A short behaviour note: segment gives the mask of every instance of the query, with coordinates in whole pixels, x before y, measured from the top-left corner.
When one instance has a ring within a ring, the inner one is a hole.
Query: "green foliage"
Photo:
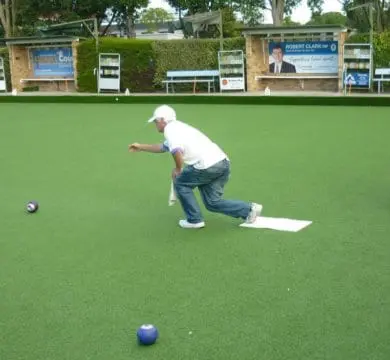
[[[285,0],[284,3],[284,14],[288,16],[291,16],[294,9],[298,7],[301,4],[302,0]],[[272,6],[275,1],[269,0],[269,4]],[[276,3],[281,2],[283,2],[280,0],[276,0]]]
[[[161,85],[161,81],[165,79],[167,70],[209,70],[218,68],[218,54],[220,43],[218,39],[191,39],[189,40],[157,41],[153,43],[153,48],[156,55],[156,71],[154,81],[156,86]],[[224,50],[245,50],[245,38],[231,38],[229,39],[224,39]]]
[[[159,41],[141,40],[117,39],[106,38],[100,40],[99,53],[121,53],[121,90],[128,88],[132,92],[150,92],[163,87],[161,81],[165,79],[167,70],[183,70],[218,69],[218,63],[217,53],[220,45],[219,39],[212,39]],[[78,51],[77,70],[79,92],[97,92],[97,78],[93,70],[98,68],[98,57],[96,53],[94,41],[86,41],[79,44]],[[245,50],[245,38],[231,38],[224,40],[224,50]]]
[[[100,39],[99,46],[99,53],[120,53],[121,57],[121,90],[128,88],[130,91],[147,92],[153,91],[153,80],[155,72],[154,64],[155,62],[152,46],[153,41],[147,40],[135,40],[111,38]],[[97,92],[97,77],[94,73],[94,68],[98,69],[98,54],[96,53],[95,42],[91,40],[80,43],[78,50],[78,65],[77,69],[78,75],[78,83],[79,91],[86,92]]]
[[[374,67],[390,67],[390,30],[379,34],[374,34]],[[353,43],[369,43],[369,34],[357,34],[350,37],[346,42]]]
[[[161,8],[149,8],[151,9],[146,9],[141,13],[140,18],[140,22],[146,25],[148,29],[149,32],[153,32],[158,30],[158,23],[163,23],[167,22],[172,21],[174,20],[173,15],[166,11],[165,9]]]
[[[7,91],[11,91],[11,79],[9,61],[9,55],[8,48],[4,47],[6,48],[0,48],[0,57],[2,57],[4,61],[5,72],[7,88]]]
[[[223,37],[226,38],[236,37],[240,35],[240,31],[238,21],[237,23],[236,17],[232,8],[230,7],[221,7],[223,28],[222,30],[223,32]],[[199,31],[199,38],[220,38],[220,33],[219,26],[215,24],[209,24],[207,30]]]
[[[373,24],[374,31],[378,32],[382,32],[390,28],[390,1],[388,0],[375,1],[365,0],[342,0],[343,9],[346,13],[348,20],[347,25],[352,28],[357,29],[360,33],[369,32],[371,27],[370,21],[369,10],[369,4],[372,4],[373,16]],[[364,7],[356,8],[354,7],[364,5]]]
[[[125,29],[127,36],[131,37],[135,37],[135,22],[139,16],[139,10],[148,6],[150,0],[109,0],[114,2],[112,8],[115,13],[116,11],[118,15],[116,19],[116,23],[121,27]]]
[[[237,37],[240,35],[240,31],[238,28],[237,24],[237,20],[233,10],[231,7],[226,7],[222,9],[223,34],[223,38],[232,38]]]
[[[257,0],[243,0],[235,2],[234,10],[241,14],[243,24],[247,26],[256,26],[262,23],[264,19],[263,8]]]
[[[307,4],[313,15],[314,14],[319,14],[323,11],[322,10],[324,4],[324,0],[307,0]]]
[[[328,13],[323,13],[321,14],[317,13],[313,13],[311,19],[306,25],[341,25],[346,26],[347,22],[347,17],[342,14],[339,12],[326,12]]]
[[[291,18],[291,16],[285,16],[283,20],[283,26],[299,26],[302,24],[293,21]]]

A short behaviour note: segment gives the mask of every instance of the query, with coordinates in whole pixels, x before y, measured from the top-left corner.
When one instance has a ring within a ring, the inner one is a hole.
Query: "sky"
[[[310,11],[306,5],[306,0],[302,0],[302,5],[295,9],[292,15],[292,20],[303,24],[310,20],[311,15]],[[339,0],[325,0],[323,8],[323,12],[341,11],[341,6]],[[150,0],[149,8],[163,8],[170,12],[175,12],[168,4],[165,0]],[[264,14],[265,16],[265,23],[272,23],[272,19],[271,14],[268,12]]]

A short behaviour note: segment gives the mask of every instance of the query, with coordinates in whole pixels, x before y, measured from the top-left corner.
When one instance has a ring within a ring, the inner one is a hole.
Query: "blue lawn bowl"
[[[154,344],[157,340],[159,335],[157,328],[153,325],[149,324],[145,324],[141,326],[140,326],[137,332],[138,343],[141,345],[149,346]]]

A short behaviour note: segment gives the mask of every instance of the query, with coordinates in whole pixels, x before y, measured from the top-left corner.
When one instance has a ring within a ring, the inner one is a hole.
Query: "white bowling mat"
[[[269,229],[281,231],[297,232],[301,230],[310,225],[312,221],[295,220],[293,219],[281,218],[261,217],[257,217],[256,221],[252,224],[248,224],[246,223],[240,224],[241,227]]]

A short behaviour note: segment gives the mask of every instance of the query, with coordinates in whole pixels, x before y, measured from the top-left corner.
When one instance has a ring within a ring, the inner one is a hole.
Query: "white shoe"
[[[245,222],[251,224],[255,222],[257,217],[260,216],[263,206],[259,204],[253,203],[252,202],[251,210],[248,216],[247,217]]]
[[[186,220],[180,220],[179,222],[179,226],[183,228],[188,228],[197,229],[205,227],[205,223],[204,222],[194,223],[190,223]]]

